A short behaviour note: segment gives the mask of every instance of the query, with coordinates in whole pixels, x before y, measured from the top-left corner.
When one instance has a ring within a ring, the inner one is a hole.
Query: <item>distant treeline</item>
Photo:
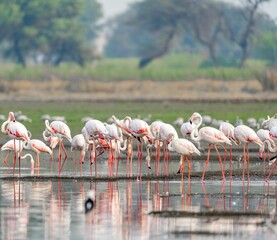
[[[103,56],[99,56],[97,52],[96,41],[101,30],[103,30],[101,0],[3,0],[0,3],[0,58],[2,62],[9,61],[15,62],[25,66],[29,63],[40,63],[59,65],[63,62],[73,62],[83,66],[99,57],[111,57],[115,58],[130,57],[140,58],[138,65],[142,69],[154,60],[172,52],[201,55],[205,57],[199,67],[221,66],[230,67],[243,67],[247,58],[259,58],[267,60],[271,64],[277,63],[277,29],[276,22],[260,10],[263,4],[272,0],[242,0],[240,6],[216,0],[142,0],[130,5],[125,12],[105,23],[105,32],[108,33],[106,45]]]
[[[235,5],[224,2],[212,0],[143,0],[134,4],[124,13],[111,21],[112,34],[111,34],[107,45],[105,55],[111,57],[125,57],[136,56],[141,58],[139,66],[144,67],[154,59],[158,58],[171,51],[179,52],[183,51],[187,52],[208,55],[202,66],[243,66],[247,58],[262,58],[276,64],[277,58],[277,28],[276,23],[267,15],[261,12],[260,7],[265,3],[271,0],[242,0],[240,5]]]

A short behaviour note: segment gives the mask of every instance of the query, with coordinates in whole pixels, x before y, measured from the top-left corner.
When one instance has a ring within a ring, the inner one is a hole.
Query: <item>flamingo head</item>
[[[13,112],[9,112],[9,117],[14,123],[15,121],[14,113]]]
[[[59,138],[55,136],[50,136],[49,138],[50,146],[53,150],[57,145],[59,141]]]
[[[198,112],[194,112],[189,119],[190,124],[194,124],[192,123],[196,120],[194,119],[201,118],[201,116]]]
[[[258,157],[259,155],[259,157],[262,161],[263,157],[263,153],[264,152],[260,151]]]

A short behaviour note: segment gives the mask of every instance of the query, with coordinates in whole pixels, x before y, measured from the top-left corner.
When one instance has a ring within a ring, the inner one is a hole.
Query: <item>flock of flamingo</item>
[[[50,122],[46,118],[45,123],[45,129],[42,134],[43,138],[49,146],[39,139],[31,139],[31,134],[24,125],[16,120],[13,112],[10,112],[6,121],[2,124],[1,129],[2,133],[9,135],[11,139],[1,147],[2,151],[9,150],[4,160],[5,165],[10,168],[7,162],[10,153],[14,151],[13,164],[13,173],[14,175],[17,158],[19,173],[20,175],[20,160],[29,156],[31,160],[31,168],[33,171],[35,163],[37,168],[39,168],[39,155],[43,152],[49,153],[53,162],[53,150],[59,143],[58,152],[58,176],[62,171],[63,167],[68,156],[62,139],[67,139],[71,145],[71,150],[76,154],[79,150],[80,154],[79,162],[81,170],[85,159],[86,152],[89,152],[90,163],[95,165],[95,176],[97,176],[97,167],[96,158],[107,150],[108,152],[108,164],[113,163],[117,160],[116,175],[118,172],[118,165],[120,158],[120,151],[126,151],[127,159],[127,175],[131,171],[133,154],[133,145],[137,145],[138,169],[138,180],[141,180],[142,176],[143,147],[145,146],[147,155],[145,159],[147,167],[151,169],[152,150],[155,149],[155,157],[156,163],[160,161],[161,152],[163,151],[164,161],[168,161],[170,157],[169,151],[175,152],[181,155],[180,166],[178,173],[184,173],[184,167],[185,161],[188,165],[188,178],[190,178],[191,168],[191,159],[193,154],[201,155],[199,143],[202,141],[208,144],[207,156],[202,176],[202,181],[204,181],[205,174],[210,158],[211,147],[214,148],[218,157],[223,181],[225,180],[225,173],[221,156],[217,147],[219,145],[223,147],[224,151],[224,155],[228,154],[232,162],[232,145],[243,144],[243,159],[245,163],[249,163],[249,151],[248,147],[249,143],[256,143],[259,147],[259,156],[262,160],[266,150],[274,153],[274,157],[276,160],[277,130],[277,118],[274,117],[266,119],[262,124],[262,128],[256,132],[251,128],[245,125],[239,125],[235,127],[231,124],[227,122],[221,122],[219,129],[209,126],[205,126],[199,129],[203,120],[201,115],[196,112],[191,115],[188,122],[183,123],[180,128],[183,138],[179,138],[176,129],[170,124],[160,121],[154,121],[150,124],[143,120],[138,118],[134,119],[128,116],[121,120],[112,115],[112,124],[104,123],[95,119],[91,119],[87,121],[82,129],[81,133],[72,138],[70,129],[67,124],[62,121],[56,120]],[[36,161],[34,161],[31,154],[21,155],[23,149],[27,149],[36,153]],[[277,160],[269,172],[266,181],[268,181],[271,175],[277,167]],[[231,148],[227,153],[227,146]]]

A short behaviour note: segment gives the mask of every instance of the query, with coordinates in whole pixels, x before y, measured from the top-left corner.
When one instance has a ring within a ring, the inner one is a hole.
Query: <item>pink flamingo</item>
[[[203,171],[202,178],[202,182],[204,182],[204,178],[206,170],[207,167],[209,162],[210,156],[210,149],[212,145],[215,149],[217,153],[219,161],[222,174],[222,178],[224,182],[225,181],[225,177],[223,168],[222,163],[221,157],[219,153],[216,145],[218,144],[222,144],[227,143],[225,144],[231,145],[232,143],[231,142],[222,132],[215,128],[211,127],[205,127],[201,128],[198,132],[198,136],[194,136],[196,131],[202,123],[202,117],[199,113],[195,112],[196,113],[193,113],[189,120],[192,123],[196,123],[196,127],[193,130],[191,134],[191,139],[195,141],[200,141],[202,140],[208,143],[208,152],[205,166]]]
[[[80,151],[80,159],[79,157],[80,170],[82,173],[82,164],[84,163],[85,155],[86,151],[88,151],[88,144],[87,144],[83,135],[84,134],[78,134],[73,137],[71,144],[71,151],[75,153],[75,159],[76,157],[76,151]]]
[[[255,143],[261,147],[263,144],[262,142],[257,135],[254,130],[249,127],[245,125],[238,125],[234,130],[234,134],[237,144],[243,143],[244,144],[243,149],[244,154],[243,159],[244,157],[244,163],[250,164],[249,163],[249,158],[250,160],[249,153],[249,143]],[[249,165],[248,167],[248,182],[249,180]],[[243,180],[244,178],[244,166],[243,168]]]
[[[135,138],[137,139],[138,157],[140,164],[139,169],[139,173],[140,179],[141,181],[142,173],[142,167],[141,165],[142,159],[143,143],[142,143],[144,136],[150,144],[152,141],[153,137],[150,131],[149,126],[146,121],[139,119],[131,119],[131,117],[127,116],[124,119],[125,124],[126,122],[125,126],[123,125],[117,120],[117,125],[121,126],[124,130],[125,131],[130,134]],[[115,116],[114,119],[116,120]],[[125,127],[126,125],[127,127],[127,128]]]
[[[2,124],[1,129],[2,133],[7,134],[13,139],[14,139],[14,144],[16,147],[16,139],[19,140],[30,141],[30,138],[28,134],[29,133],[26,128],[22,123],[16,121],[13,112],[10,112],[7,120]],[[14,175],[14,171],[16,163],[16,148],[15,146],[14,153],[13,172]],[[20,173],[20,164],[21,154],[20,152],[18,157],[19,161],[19,175]],[[21,144],[21,142],[18,143]],[[18,147],[21,148],[21,146]]]
[[[113,162],[115,158],[114,150],[118,155],[118,161],[120,158],[120,144],[123,143],[123,137],[122,130],[114,124],[110,124],[104,123],[105,126],[108,132],[107,137],[109,140],[111,148],[109,150],[109,156],[108,158],[110,162]]]
[[[132,176],[132,168],[133,150],[133,145],[132,147],[133,141],[133,137],[129,131],[128,130],[129,124],[130,122],[124,119],[120,120],[115,117],[116,116],[111,116],[112,120],[116,125],[119,129],[120,128],[123,134],[126,138],[124,142],[124,145],[123,150],[126,150],[127,159],[126,170],[127,174],[129,174],[129,176]]]
[[[49,154],[52,160],[53,151],[52,153],[52,151],[45,143],[40,140],[36,139],[32,139],[28,142],[25,142],[23,147],[26,149],[30,150],[36,153],[36,164],[38,169],[39,169],[40,163],[40,156],[39,158],[40,153],[44,152],[49,153]]]
[[[275,144],[275,149],[277,149],[277,126],[272,126],[269,132],[270,137],[272,138],[276,145]],[[270,177],[274,170],[275,171],[277,167],[277,160],[276,162],[277,154],[276,156],[274,166],[273,170],[272,168],[271,170],[265,181],[268,182]]]
[[[104,141],[106,146],[108,144],[102,139],[108,134],[108,133],[107,129],[101,121],[94,119],[91,120],[87,121],[83,129],[82,128],[82,133],[84,136],[87,143],[89,143],[90,158],[90,162],[91,164],[95,163],[95,176],[97,176],[97,166],[96,162],[97,156],[101,155],[105,151],[103,145]],[[97,143],[99,146],[102,150],[101,149],[101,153],[97,154],[96,153],[97,148],[96,147]]]
[[[52,150],[53,152],[53,150],[57,145],[59,142],[59,138],[57,136],[53,136],[50,132],[49,134],[48,131],[43,131],[43,139],[47,142],[49,142],[50,147]],[[52,156],[52,162],[53,160],[53,154]]]
[[[52,121],[49,125],[49,121],[47,120],[45,120],[45,125],[46,127],[45,131],[47,131],[53,136],[58,137],[59,141],[59,146],[58,161],[61,166],[59,169],[58,175],[60,175],[61,172],[64,164],[68,156],[65,148],[63,142],[63,138],[66,138],[71,144],[72,139],[71,136],[71,132],[68,126],[64,122],[56,120],[57,121]],[[64,152],[64,159],[62,164],[61,165],[62,151]]]

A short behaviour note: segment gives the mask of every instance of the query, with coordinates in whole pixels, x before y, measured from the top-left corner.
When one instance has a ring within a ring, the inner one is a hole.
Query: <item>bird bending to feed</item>
[[[85,213],[87,214],[89,212],[94,208],[95,204],[95,191],[93,190],[91,190],[87,192],[86,200],[84,205],[85,209]]]
[[[32,139],[28,142],[25,142],[23,147],[25,148],[23,149],[27,149],[31,150],[36,153],[36,164],[39,169],[40,161],[40,153],[44,152],[49,154],[51,158],[52,159],[53,159],[53,155],[52,151],[45,143],[40,140],[36,139]]]
[[[199,113],[195,112],[196,113],[193,113],[189,119],[190,123],[194,123],[197,125],[196,126],[191,133],[191,139],[195,141],[204,141],[208,143],[208,152],[205,166],[203,171],[202,178],[202,183],[204,180],[205,173],[209,162],[210,156],[210,149],[213,145],[217,153],[219,161],[222,174],[222,178],[225,182],[225,177],[223,168],[222,164],[222,160],[220,155],[216,146],[218,144],[225,144],[231,145],[232,143],[231,142],[222,132],[215,128],[211,127],[203,127],[198,131],[198,135],[195,134],[199,127],[202,123],[202,117]]]
[[[5,157],[4,159],[4,163],[9,169],[10,167],[7,162],[7,160],[11,152],[11,151],[15,151],[16,153],[16,155],[18,155],[22,152],[23,146],[22,140],[16,140],[18,139],[14,140],[12,139],[7,142],[1,147],[1,151],[8,151],[8,152]],[[16,146],[16,150],[15,148],[14,146]],[[13,143],[16,142],[16,144]]]
[[[178,139],[173,139],[168,145],[168,149],[169,151],[173,151],[178,153],[181,154],[180,168],[179,169],[177,173],[180,173],[180,171],[183,175],[184,169],[184,162],[186,159],[186,161],[188,165],[188,179],[190,179],[191,168],[190,163],[188,159],[188,156],[195,153],[196,154],[200,156],[201,154],[199,150],[197,149],[193,143],[186,139],[176,138]]]
[[[63,142],[63,138],[66,138],[71,144],[72,139],[70,130],[66,123],[57,120],[53,121],[49,124],[49,120],[45,120],[45,131],[47,131],[53,136],[58,137],[59,141],[59,146],[58,161],[60,166],[59,169],[59,174],[58,172],[59,176],[61,172],[64,164],[68,156],[65,148]],[[62,151],[64,152],[64,159],[62,164],[61,165]]]

